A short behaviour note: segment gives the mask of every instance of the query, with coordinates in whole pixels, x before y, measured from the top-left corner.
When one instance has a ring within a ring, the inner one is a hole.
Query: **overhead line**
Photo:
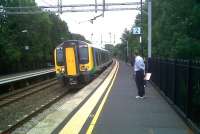
[[[43,2],[50,6],[52,6],[54,5],[49,3],[45,0],[43,0]]]
[[[138,10],[138,8],[112,8],[110,9],[105,9],[105,11],[119,11],[132,10]],[[85,9],[83,10],[84,9],[80,10],[76,9],[78,10],[72,10],[68,9],[70,10],[63,10],[63,12],[95,12],[95,9]],[[97,11],[102,11],[102,9],[97,9]]]
[[[32,6],[20,7],[22,6],[18,7],[0,7],[1,10],[2,8],[5,9],[18,9],[22,8],[20,9],[33,8],[58,8],[58,6],[56,5],[54,6]],[[105,3],[105,6],[116,6],[119,5],[117,6],[123,5],[121,6],[126,5],[140,5],[140,2],[128,2],[126,3]],[[88,7],[95,6],[95,4],[73,4],[69,5],[62,5],[62,7]],[[103,6],[103,4],[97,4],[97,6]]]
[[[23,14],[21,15],[31,14],[35,14],[46,13],[43,11],[37,11],[29,12],[31,11],[27,12],[6,12],[6,14],[11,15],[20,15]],[[48,11],[47,10],[47,12],[48,12]],[[51,10],[51,12],[52,12],[52,11]],[[56,12],[57,12],[57,11],[56,10]]]
[[[22,14],[32,14],[45,13],[44,11],[35,11],[31,12],[6,12],[6,14],[10,15],[19,14],[17,15]],[[111,9],[105,9],[105,11],[118,11],[133,10],[138,10],[138,8],[113,8]],[[67,9],[69,10],[62,10],[62,12],[95,12],[95,9],[91,9],[79,10],[73,10]],[[51,13],[56,13],[59,11],[49,11],[49,13],[53,12]],[[103,11],[99,9],[98,9],[98,11]],[[46,12],[48,12],[47,10]]]
[[[138,10],[141,8],[135,7],[136,8],[128,7],[113,7],[116,6],[122,6],[139,5],[142,3],[138,2],[128,2],[124,3],[107,3],[97,4],[82,4],[62,5],[62,14],[64,12],[87,12],[104,11],[116,11],[133,10]],[[18,14],[35,14],[47,12],[54,13],[61,12],[60,10],[56,10],[50,11],[51,10],[50,9],[54,9],[54,8],[58,9],[61,7],[57,6],[31,6],[21,7],[23,6],[17,7],[6,7],[0,6],[0,10],[3,10],[6,14],[11,15]],[[79,9],[82,7],[88,7],[88,9]],[[95,7],[95,5],[98,7],[102,6],[100,7],[102,8],[92,8],[90,7]],[[25,10],[15,11],[18,9],[23,9]],[[67,7],[72,8],[70,9],[66,9]],[[78,9],[73,9],[75,8],[80,8]],[[36,10],[38,9],[43,9],[41,10]],[[14,11],[12,11],[13,8]],[[108,8],[103,8],[106,7]],[[31,9],[29,10],[27,9]],[[31,10],[32,9],[32,12]]]

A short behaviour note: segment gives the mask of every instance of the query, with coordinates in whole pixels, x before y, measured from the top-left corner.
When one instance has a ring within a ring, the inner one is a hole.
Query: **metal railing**
[[[200,129],[200,75],[200,61],[185,60],[171,59],[164,59],[156,58],[151,60],[151,65],[150,63],[152,75],[152,80],[164,93],[184,114],[187,118],[197,125]]]

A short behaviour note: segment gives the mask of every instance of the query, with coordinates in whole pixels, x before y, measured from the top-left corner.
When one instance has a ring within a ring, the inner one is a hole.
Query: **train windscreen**
[[[64,61],[63,55],[63,51],[62,47],[58,48],[57,49],[57,53],[56,51],[57,57],[56,55],[57,60],[55,61],[57,61],[57,65],[60,66],[64,65],[63,64],[63,59]]]
[[[88,48],[89,47],[79,47],[79,60],[80,64],[87,64],[89,61]]]

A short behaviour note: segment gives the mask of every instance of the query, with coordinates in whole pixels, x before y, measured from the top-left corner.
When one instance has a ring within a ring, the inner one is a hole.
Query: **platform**
[[[48,68],[35,70],[24,72],[12,74],[0,76],[0,85],[3,84],[16,81],[25,79],[37,76],[46,74],[50,73],[55,72],[54,68],[50,67],[52,68]]]
[[[192,132],[183,121],[172,108],[158,92],[153,88],[151,84],[148,83],[146,89],[146,94],[144,99],[136,99],[137,91],[136,84],[133,79],[133,75],[132,67],[122,62],[120,62],[118,73],[115,81],[101,113],[97,120],[96,124],[91,124],[95,126],[92,133],[97,134],[188,134]],[[81,134],[87,131],[88,127],[85,127],[81,130]],[[85,126],[89,125],[91,121],[89,119]]]
[[[84,96],[88,94],[87,91],[92,91],[94,87],[96,88],[97,83],[92,83],[87,86],[74,96],[75,98],[71,97],[72,100],[66,101],[66,104],[61,106],[54,112],[48,115],[45,119],[40,122],[33,128],[27,133],[32,134],[47,134],[51,133],[68,134],[86,133],[88,134],[92,133],[97,134],[194,134],[191,130],[173,109],[166,101],[150,83],[147,84],[146,90],[146,94],[144,99],[136,99],[137,91],[136,85],[133,76],[133,72],[131,66],[123,62],[119,62],[119,70],[118,67],[118,63],[115,68],[114,66],[112,71],[108,70],[106,72],[111,72],[106,79],[101,77],[107,75],[102,74],[99,80],[103,80],[102,84],[96,89],[88,99],[80,99],[83,98],[88,98]],[[82,102],[77,102],[77,100],[84,100],[84,104],[78,104]],[[76,104],[79,108],[77,110],[73,110],[73,107],[77,107]],[[71,110],[72,112],[68,112]]]

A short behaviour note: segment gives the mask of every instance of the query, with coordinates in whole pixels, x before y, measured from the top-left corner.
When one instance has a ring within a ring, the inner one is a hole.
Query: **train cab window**
[[[56,54],[57,54],[56,57],[57,59],[56,58],[57,64],[58,66],[62,66],[63,64],[64,59],[63,56],[63,48],[61,47],[59,48],[57,48],[56,51],[57,51]]]
[[[79,60],[80,64],[87,64],[89,61],[88,48],[87,46],[80,46],[79,49]]]

